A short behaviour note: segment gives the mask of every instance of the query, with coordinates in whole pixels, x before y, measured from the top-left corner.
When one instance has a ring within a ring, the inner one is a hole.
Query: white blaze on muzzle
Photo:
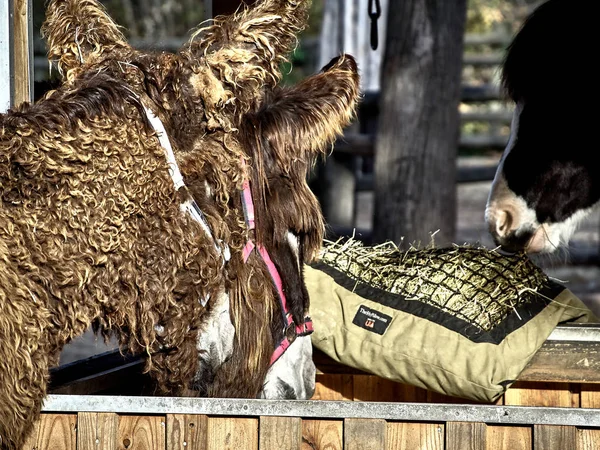
[[[567,219],[560,222],[550,222],[540,223],[537,218],[536,211],[527,204],[524,198],[515,194],[510,188],[504,173],[504,166],[506,159],[517,143],[521,114],[524,108],[523,103],[517,103],[512,119],[510,139],[500,161],[492,184],[485,211],[485,219],[490,233],[497,243],[508,246],[518,240],[520,236],[530,236],[529,240],[519,243],[523,250],[529,253],[551,253],[568,243],[581,220],[589,214],[592,208],[579,211]]]
[[[514,111],[511,126],[511,132],[509,140],[499,163],[492,183],[485,210],[485,219],[490,233],[496,242],[503,243],[512,236],[521,234],[537,229],[540,225],[537,220],[535,211],[528,206],[524,198],[517,196],[509,187],[504,174],[504,162],[516,144],[519,127],[520,116],[524,106],[518,102]]]
[[[313,348],[310,336],[301,336],[296,338],[286,351],[271,366],[266,376],[260,398],[269,399],[296,399],[303,400],[310,399],[313,395],[315,390],[316,376],[316,367],[313,361]]]

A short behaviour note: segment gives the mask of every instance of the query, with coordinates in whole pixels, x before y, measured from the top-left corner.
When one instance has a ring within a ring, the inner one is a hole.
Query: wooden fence
[[[59,449],[70,450],[112,449],[145,450],[181,449],[234,450],[359,450],[424,449],[435,450],[588,450],[600,448],[600,410],[588,405],[598,404],[599,392],[594,391],[585,409],[549,407],[502,406],[326,401],[296,401],[177,399],[134,397],[87,397],[55,396],[48,399],[48,405],[24,449],[49,450]]]
[[[384,379],[336,363],[319,351],[314,354],[318,370],[316,392],[310,401],[279,401],[148,397],[152,390],[141,371],[142,359],[134,357],[122,357],[116,352],[94,357],[53,370],[51,394],[45,404],[43,415],[26,447],[27,450],[66,449],[203,449],[346,450],[350,449],[383,450],[441,449],[456,450],[583,450],[600,449],[600,324],[582,326],[560,326],[551,335],[512,387],[493,405],[452,397]]]

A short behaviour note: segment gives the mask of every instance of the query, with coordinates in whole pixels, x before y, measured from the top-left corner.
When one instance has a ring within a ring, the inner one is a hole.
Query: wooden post
[[[9,108],[24,101],[31,101],[33,92],[32,65],[33,58],[32,37],[32,9],[31,0],[0,0],[0,112],[4,112]]]
[[[33,13],[32,0],[12,0],[13,8],[13,42],[14,82],[14,104],[17,105],[25,101],[31,102],[33,98],[33,56],[32,19]]]
[[[12,82],[11,78],[12,70],[11,58],[10,19],[10,9],[8,0],[0,0],[0,113],[4,112],[12,105]]]

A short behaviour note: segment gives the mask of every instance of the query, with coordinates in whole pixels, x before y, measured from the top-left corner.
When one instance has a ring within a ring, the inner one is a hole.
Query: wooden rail
[[[384,450],[422,448],[446,450],[491,449],[500,450],[541,449],[588,450],[597,448],[600,443],[600,409],[596,408],[598,396],[595,391],[584,409],[556,407],[498,406],[478,406],[459,404],[432,404],[349,401],[284,401],[170,398],[54,396],[48,399],[42,415],[24,449],[48,450],[61,449],[109,449],[188,450],[199,449],[266,450],[353,449]]]
[[[281,401],[123,396],[129,389],[129,396],[146,384],[146,393],[153,392],[141,372],[142,359],[119,357],[117,353],[91,358],[84,364],[75,363],[53,371],[54,392],[89,394],[96,390],[119,395],[50,395],[45,403],[42,417],[28,443],[26,449],[165,449],[340,450],[355,449],[380,450],[433,449],[446,450],[591,450],[600,448],[600,325],[558,326],[518,379],[494,405],[452,397],[384,379],[338,364],[317,351],[315,357],[318,370],[316,392],[310,401]],[[100,362],[112,357],[113,367],[107,367]],[[64,383],[62,388],[55,385],[58,379]]]
[[[501,65],[503,61],[504,55],[503,53],[491,53],[489,54],[465,54],[463,57],[463,65],[489,66],[497,66]]]
[[[359,372],[324,359],[322,353],[315,356],[319,369],[317,389],[311,401],[281,401],[91,396],[50,396],[44,407],[44,412],[30,443],[40,450],[59,448],[80,449],[204,449],[267,450],[356,449],[379,450],[411,449],[468,450],[590,450],[600,448],[600,389],[600,342],[599,325],[558,327],[536,355],[519,379],[495,405],[485,405],[446,396]],[[121,374],[116,378],[122,381],[132,377]]]
[[[362,134],[346,133],[336,144],[334,148],[334,152],[350,154],[356,156],[374,156],[374,152],[375,136],[370,134]],[[502,136],[484,135],[482,136],[461,136],[459,146],[465,148],[485,148],[501,150],[505,148],[508,138]]]

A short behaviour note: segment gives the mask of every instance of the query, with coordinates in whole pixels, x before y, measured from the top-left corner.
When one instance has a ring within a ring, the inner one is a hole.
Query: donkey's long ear
[[[57,61],[59,72],[69,80],[73,79],[82,65],[102,56],[117,47],[129,47],[118,27],[106,12],[102,4],[95,0],[50,0],[47,6],[45,20],[41,28],[42,35],[47,39],[48,55],[49,59]]]
[[[359,97],[359,76],[355,60],[348,54],[332,60],[319,74],[309,77],[295,86],[281,89],[276,92],[273,98],[266,102],[266,107],[257,113],[261,138],[267,141],[276,159],[289,170],[293,161],[299,159],[309,162],[314,161],[318,154],[326,152],[336,138],[342,134],[343,130],[354,117]]]
[[[260,0],[252,7],[246,7],[229,17],[216,17],[212,26],[202,29],[195,33],[187,47],[181,53],[197,64],[194,70],[197,74],[192,82],[200,95],[204,96],[209,117],[211,107],[218,109],[225,104],[233,105],[233,126],[235,127],[243,114],[255,108],[260,102],[264,88],[273,88],[281,78],[281,65],[289,56],[297,44],[297,36],[306,26],[311,0]]]

